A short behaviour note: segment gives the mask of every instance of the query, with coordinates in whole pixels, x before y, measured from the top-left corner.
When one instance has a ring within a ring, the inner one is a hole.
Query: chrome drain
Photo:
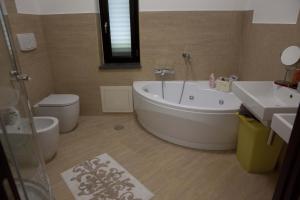
[[[223,105],[224,104],[224,100],[222,99],[219,100],[219,105]]]
[[[189,98],[189,100],[194,100],[195,97],[192,95],[190,95]]]

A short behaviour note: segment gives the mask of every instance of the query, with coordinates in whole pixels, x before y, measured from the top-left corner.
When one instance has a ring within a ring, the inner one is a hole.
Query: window
[[[104,64],[123,63],[140,63],[139,40],[138,2],[138,0],[99,0],[100,6],[100,12],[102,33],[102,37],[104,58]],[[123,65],[129,67],[135,67],[138,65]]]

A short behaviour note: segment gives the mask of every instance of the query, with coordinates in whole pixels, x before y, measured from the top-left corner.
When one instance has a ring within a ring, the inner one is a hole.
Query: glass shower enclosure
[[[6,160],[8,164],[16,189],[18,198],[11,198],[11,199],[34,200],[52,200],[53,198],[49,181],[45,169],[45,165],[39,146],[37,133],[34,126],[30,103],[27,94],[24,82],[28,80],[27,76],[23,74],[17,62],[12,37],[9,26],[7,13],[3,1],[1,0],[0,3],[0,59],[0,142],[3,148],[6,159],[0,160],[1,164]],[[8,193],[16,190],[11,190],[6,184],[6,192]],[[5,183],[5,179],[1,181],[2,187]]]

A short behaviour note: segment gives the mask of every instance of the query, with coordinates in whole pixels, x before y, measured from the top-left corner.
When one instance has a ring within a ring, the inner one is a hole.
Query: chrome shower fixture
[[[160,77],[164,77],[169,75],[173,75],[175,74],[175,70],[174,69],[161,67],[162,68],[158,68],[154,69],[154,74],[160,76]]]
[[[182,56],[186,61],[190,61],[192,57],[192,54],[189,52],[184,52],[183,51]]]

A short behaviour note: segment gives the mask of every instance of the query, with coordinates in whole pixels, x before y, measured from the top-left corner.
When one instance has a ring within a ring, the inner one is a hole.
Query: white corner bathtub
[[[187,147],[206,150],[225,150],[234,149],[236,146],[237,132],[239,120],[237,114],[241,104],[240,100],[232,93],[221,92],[208,87],[208,82],[204,81],[186,82],[182,100],[180,104],[179,103],[183,85],[183,81],[166,81],[164,85],[164,98],[162,98],[162,81],[136,81],[133,85],[134,106],[138,121],[146,130],[160,138],[173,143]]]

